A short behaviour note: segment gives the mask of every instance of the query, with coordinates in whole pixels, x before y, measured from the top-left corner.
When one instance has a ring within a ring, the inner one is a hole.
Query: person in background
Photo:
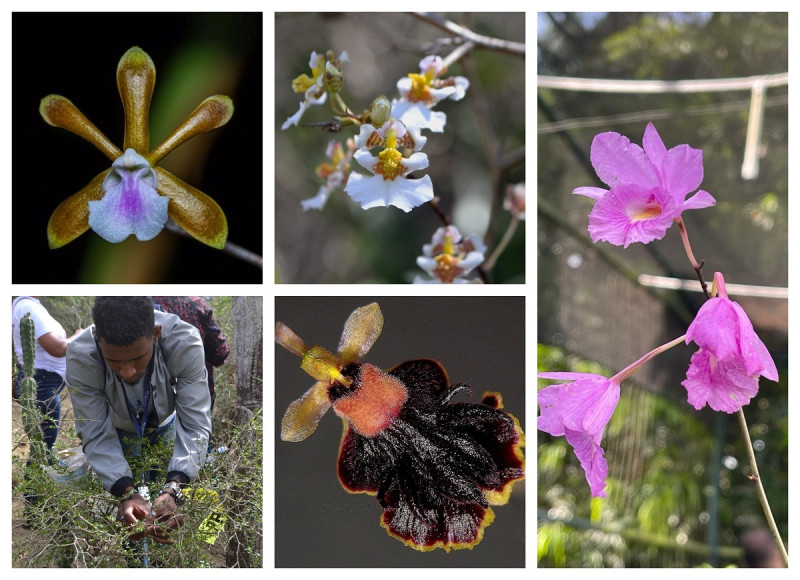
[[[212,308],[202,297],[158,296],[153,296],[153,302],[156,307],[160,306],[164,311],[175,315],[197,328],[200,334],[205,350],[205,364],[208,375],[208,383],[211,399],[212,411],[216,396],[214,382],[213,367],[222,367],[230,352],[230,347],[214,317]]]
[[[66,373],[66,353],[69,342],[79,335],[83,329],[79,329],[68,338],[62,325],[52,317],[36,296],[19,296],[12,301],[12,333],[18,371],[17,376],[13,384],[13,397],[17,400],[20,396],[20,382],[24,378],[21,340],[19,322],[29,312],[34,323],[35,349],[35,372],[34,376],[37,386],[36,400],[38,408],[44,417],[41,426],[44,441],[49,456],[59,432],[61,416],[61,391],[64,385]]]

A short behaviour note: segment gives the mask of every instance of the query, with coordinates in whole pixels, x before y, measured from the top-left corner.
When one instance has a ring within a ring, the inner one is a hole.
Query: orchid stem
[[[681,216],[675,219],[680,231],[683,244],[688,258],[692,266],[695,271],[704,293],[707,299],[710,297],[708,292],[707,285],[702,272],[703,262],[698,263],[693,254],[686,227]]]
[[[637,371],[645,364],[655,357],[670,349],[684,341],[686,337],[685,334],[677,338],[652,350],[624,369],[612,377],[611,380],[619,384]]]
[[[512,219],[503,237],[489,258],[484,262],[483,267],[486,271],[490,271],[494,266],[496,261],[509,244],[514,234],[520,219],[516,215],[512,215]]]
[[[779,549],[784,562],[788,569],[788,555],[770,508],[769,504],[759,473],[754,451],[749,432],[742,408],[738,410],[738,420],[744,440],[752,472],[750,479],[754,481],[756,485],[756,491],[767,521],[768,526],[774,538]]]

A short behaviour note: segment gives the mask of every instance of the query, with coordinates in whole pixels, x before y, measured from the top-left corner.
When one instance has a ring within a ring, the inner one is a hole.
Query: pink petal
[[[695,195],[687,199],[683,204],[682,210],[699,209],[716,205],[716,200],[707,192],[703,190],[699,190]]]
[[[659,185],[658,177],[653,166],[642,148],[630,142],[628,138],[614,132],[606,132],[595,136],[591,148],[591,160],[599,178],[612,188],[621,184],[637,184],[642,187],[653,187]]]
[[[579,195],[583,195],[597,200],[603,197],[608,191],[608,190],[602,188],[587,186],[579,187],[574,189],[572,193]]]
[[[725,359],[739,355],[740,349],[738,338],[740,334],[739,329],[740,322],[738,313],[731,305],[732,301],[718,297],[715,297],[705,302],[687,330],[686,341],[694,341],[698,346],[709,350],[717,359]]]
[[[660,167],[665,186],[679,202],[683,202],[687,194],[697,189],[703,180],[702,151],[686,145],[679,145],[669,150],[664,161]]]
[[[606,485],[605,480],[608,475],[608,466],[604,456],[604,452],[601,446],[589,435],[585,433],[567,430],[566,435],[567,440],[573,448],[585,472],[586,478],[590,486],[593,497],[606,497],[605,489]]]
[[[618,404],[620,392],[619,385],[604,377],[589,375],[581,379],[563,386],[560,391],[557,403],[565,428],[575,431],[582,431],[591,435],[598,444],[601,440],[603,431]]]
[[[660,167],[664,160],[667,154],[667,149],[660,136],[652,123],[648,123],[643,138],[643,147],[648,158],[655,166]]]
[[[561,389],[565,385],[557,384],[542,389],[538,394],[538,402],[541,408],[541,413],[537,420],[537,425],[538,429],[555,436],[561,436],[565,434],[564,427],[557,405],[558,395]]]
[[[706,349],[701,348],[692,357],[686,378],[682,383],[688,394],[688,402],[699,410],[707,404],[714,410],[729,413],[735,412],[748,403],[758,393],[758,376],[753,376],[747,373],[740,358],[733,358],[725,360],[718,360]]]
[[[737,336],[739,336],[739,349],[744,361],[746,372],[750,375],[759,374],[773,381],[778,381],[778,373],[773,360],[767,348],[754,331],[752,324],[744,311],[738,303],[731,301],[731,305],[737,316],[738,320]]]

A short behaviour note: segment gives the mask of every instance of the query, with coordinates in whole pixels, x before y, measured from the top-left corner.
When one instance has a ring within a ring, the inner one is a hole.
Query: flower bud
[[[370,111],[370,122],[377,127],[381,127],[390,118],[391,110],[391,104],[389,100],[385,95],[381,95],[372,101]]]
[[[328,91],[335,94],[340,92],[344,83],[344,79],[343,75],[331,62],[327,62],[325,70],[325,86]]]

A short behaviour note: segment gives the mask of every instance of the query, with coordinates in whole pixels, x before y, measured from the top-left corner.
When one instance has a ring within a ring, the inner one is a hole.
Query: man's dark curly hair
[[[155,328],[153,303],[151,297],[136,297],[111,296],[107,297],[96,297],[92,311],[97,339],[103,339],[106,343],[122,347],[130,345],[142,337],[152,337]]]

